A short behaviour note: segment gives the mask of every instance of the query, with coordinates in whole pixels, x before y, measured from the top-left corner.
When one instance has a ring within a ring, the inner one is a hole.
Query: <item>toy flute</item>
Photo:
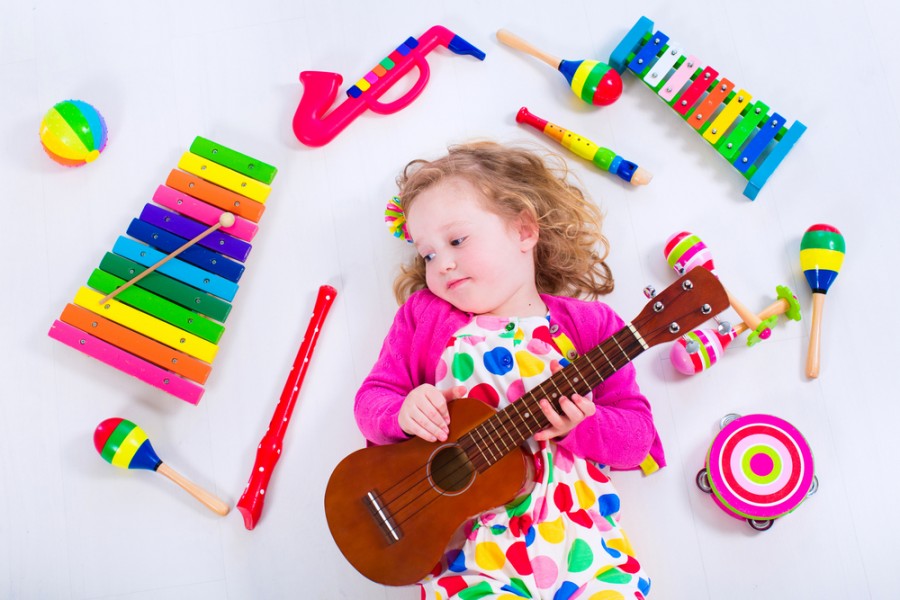
[[[816,224],[807,229],[802,238],[800,256],[801,267],[813,294],[813,307],[811,329],[806,370],[809,378],[817,378],[819,373],[819,356],[821,321],[826,293],[836,278],[841,268],[846,250],[844,238],[838,229],[826,224]]]
[[[367,110],[382,114],[392,114],[407,106],[421,93],[428,81],[430,72],[425,56],[438,45],[443,45],[455,54],[473,56],[480,60],[486,58],[483,52],[443,26],[435,25],[418,38],[410,37],[362,78],[347,90],[348,98],[326,115],[335,100],[342,78],[339,73],[316,71],[305,71],[300,73],[300,80],[304,86],[304,92],[293,118],[293,130],[299,141],[308,146],[321,146],[327,144],[356,118]],[[380,97],[415,66],[419,71],[419,78],[407,93],[398,99],[386,104],[379,101]]]
[[[531,113],[525,106],[517,112],[516,121],[533,127],[571,152],[591,162],[600,169],[614,174],[622,179],[635,185],[646,185],[652,178],[652,174],[634,163],[624,159],[611,150],[600,146],[589,140],[573,132],[553,123],[547,121]]]
[[[320,287],[312,316],[268,428],[258,447],[256,458],[248,484],[236,506],[244,518],[245,527],[250,531],[254,528],[260,517],[269,480],[281,454],[283,440],[302,384],[323,323],[337,295],[336,289],[326,284]]]

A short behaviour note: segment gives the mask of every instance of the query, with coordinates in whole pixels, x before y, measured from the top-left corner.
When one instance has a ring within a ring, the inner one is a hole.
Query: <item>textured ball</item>
[[[78,100],[66,100],[58,103],[46,113],[42,120],[39,134],[43,148],[53,160],[65,166],[80,166],[96,159],[105,148],[107,143],[107,127],[104,118],[91,104]]]

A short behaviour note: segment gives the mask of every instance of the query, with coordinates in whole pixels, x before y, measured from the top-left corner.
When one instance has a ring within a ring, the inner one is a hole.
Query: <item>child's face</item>
[[[537,242],[537,228],[518,221],[511,223],[485,208],[483,195],[465,179],[451,177],[421,192],[407,213],[407,227],[417,250],[426,260],[426,283],[432,292],[461,310],[476,314],[494,314],[500,316],[526,316],[539,313],[544,308],[536,290],[533,250]]]

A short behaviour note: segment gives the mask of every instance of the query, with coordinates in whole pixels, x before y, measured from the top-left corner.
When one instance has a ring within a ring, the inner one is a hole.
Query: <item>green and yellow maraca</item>
[[[820,340],[821,322],[825,296],[838,274],[842,265],[845,253],[845,241],[838,228],[825,224],[815,224],[807,229],[801,240],[800,261],[805,276],[812,291],[813,303],[812,320],[806,371],[809,378],[817,378],[819,373]]]
[[[214,495],[195,484],[167,465],[163,463],[154,450],[146,433],[138,426],[129,420],[116,417],[107,419],[98,425],[94,434],[94,442],[96,450],[106,461],[115,466],[128,469],[139,469],[156,471],[170,479],[189,493],[211,510],[222,516],[229,512],[229,506]]]

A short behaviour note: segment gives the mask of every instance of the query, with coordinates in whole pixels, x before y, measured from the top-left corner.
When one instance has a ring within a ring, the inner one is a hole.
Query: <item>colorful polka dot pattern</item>
[[[479,516],[459,531],[458,549],[449,552],[422,583],[424,598],[473,600],[487,597],[508,599],[533,598],[613,600],[643,598],[649,593],[650,580],[643,572],[618,522],[621,502],[604,469],[551,442],[528,441],[534,456],[535,485],[532,493],[516,503]],[[459,330],[449,342],[440,359],[437,388],[443,389],[459,385],[466,387],[466,396],[480,399],[500,410],[567,364],[560,351],[562,344],[551,336],[549,318],[502,319],[481,316]]]

